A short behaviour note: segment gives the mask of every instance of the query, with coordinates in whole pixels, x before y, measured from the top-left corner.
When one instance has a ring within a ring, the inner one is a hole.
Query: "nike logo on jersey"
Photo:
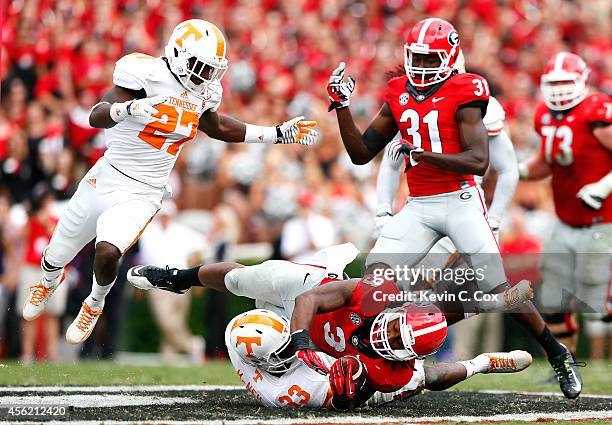
[[[304,278],[303,284],[305,285],[306,283],[306,281],[308,277],[310,274],[311,273],[307,273]]]
[[[437,98],[436,97],[432,98],[432,103],[435,103],[444,99],[445,97],[444,95],[443,97]]]

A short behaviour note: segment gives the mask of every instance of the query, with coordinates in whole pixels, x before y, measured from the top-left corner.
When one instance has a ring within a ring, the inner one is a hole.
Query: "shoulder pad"
[[[122,57],[116,63],[113,75],[113,83],[118,86],[134,90],[146,89],[147,85],[146,82],[155,72],[157,68],[159,59],[142,53],[133,53]]]
[[[503,128],[504,124],[505,116],[505,112],[503,108],[500,104],[495,98],[491,96],[488,104],[486,113],[483,119],[483,122],[490,136],[498,134]]]

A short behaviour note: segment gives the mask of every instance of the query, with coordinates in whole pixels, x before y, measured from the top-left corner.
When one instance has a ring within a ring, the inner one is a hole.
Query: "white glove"
[[[158,105],[167,101],[167,96],[156,96],[140,99],[136,99],[121,103],[112,103],[110,111],[110,115],[113,120],[118,123],[129,117],[139,117],[149,119],[155,118],[152,116],[159,112],[154,106]]]
[[[328,112],[334,110],[332,109],[347,107],[350,103],[350,97],[355,87],[355,81],[350,75],[347,80],[344,82],[345,62],[341,62],[337,68],[335,69],[330,77],[327,87],[328,96],[331,103],[328,109]]]
[[[598,210],[602,207],[603,203],[612,190],[612,173],[606,176],[599,181],[594,183],[588,184],[582,187],[576,196],[589,208],[594,210]]]
[[[374,221],[375,224],[373,232],[373,237],[378,238],[384,225],[392,219],[393,217],[392,211],[388,207],[378,208]]]
[[[299,116],[276,126],[276,130],[277,136],[274,142],[284,144],[296,143],[308,146],[313,145],[316,141],[318,133],[314,128],[318,123],[315,121],[305,121],[303,116]]]
[[[389,149],[386,152],[391,161],[396,163],[404,155],[409,156],[410,160],[410,165],[406,167],[406,171],[412,166],[418,165],[418,161],[413,158],[412,154],[415,152],[421,152],[425,151],[420,147],[416,147],[409,142],[403,139],[391,141]]]

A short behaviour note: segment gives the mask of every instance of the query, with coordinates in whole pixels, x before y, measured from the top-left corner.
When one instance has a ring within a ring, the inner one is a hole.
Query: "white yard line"
[[[138,422],[134,421],[106,421],[102,420],[90,421],[55,421],[45,422],[46,425],[64,425],[69,424],[98,425],[102,423],[106,425],[146,424],[157,425],[216,425],[222,423],[226,425],[247,425],[251,424],[272,425],[313,424],[364,424],[368,423],[389,424],[426,424],[446,422],[468,422],[472,423],[483,422],[522,421],[530,422],[546,420],[565,420],[612,419],[612,410],[606,411],[561,412],[543,413],[509,414],[486,416],[446,416],[409,418],[410,422],[396,417],[370,416],[344,416],[312,418],[288,418],[264,420],[255,418],[251,419],[231,420],[175,421],[159,420]],[[8,424],[8,422],[0,422],[0,424]],[[28,422],[19,422],[23,424]]]
[[[481,390],[476,392],[491,394],[497,394],[501,395],[512,394],[518,394],[538,396],[553,396],[563,398],[563,394],[559,392],[544,392],[518,391],[496,390]],[[592,394],[581,394],[580,398],[586,397],[591,398],[608,399],[612,399],[612,395]]]
[[[245,386],[219,385],[149,385],[127,386],[121,386],[0,386],[0,392],[13,392],[17,393],[24,392],[64,392],[95,393],[100,392],[107,393],[140,392],[185,391],[228,391],[245,389]]]
[[[170,405],[175,404],[196,403],[197,400],[187,397],[163,397],[147,395],[111,394],[66,394],[62,395],[46,395],[42,397],[38,395],[22,396],[24,395],[8,396],[0,397],[0,407],[22,406],[26,405],[31,406],[41,406],[45,405],[56,406],[60,405],[65,406],[75,406],[79,408],[110,408],[120,406]]]

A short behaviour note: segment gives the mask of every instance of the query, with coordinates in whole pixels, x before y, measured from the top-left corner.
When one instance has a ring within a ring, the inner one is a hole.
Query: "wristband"
[[[271,144],[276,142],[277,136],[277,128],[273,126],[261,126],[249,124],[245,124],[246,127],[244,143],[266,143]]]
[[[291,333],[291,342],[293,347],[296,351],[308,349],[310,346],[310,339],[308,330],[299,330]]]

